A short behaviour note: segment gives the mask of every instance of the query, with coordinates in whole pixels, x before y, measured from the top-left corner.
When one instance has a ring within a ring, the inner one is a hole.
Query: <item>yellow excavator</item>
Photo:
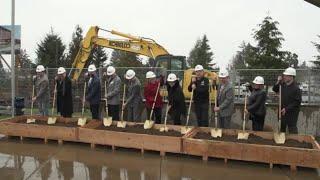
[[[79,77],[82,71],[87,65],[87,61],[93,48],[97,46],[130,52],[146,56],[155,60],[151,63],[153,67],[160,67],[166,69],[167,73],[174,72],[176,73],[180,80],[182,80],[182,84],[183,90],[187,98],[191,96],[191,93],[187,89],[194,69],[187,69],[186,60],[186,56],[176,56],[172,55],[163,47],[154,41],[153,39],[134,36],[113,30],[109,30],[103,29],[97,26],[91,26],[81,43],[80,48],[74,61],[72,65],[72,68],[69,74],[73,80],[77,80]],[[98,36],[99,30],[105,31],[114,35],[122,37],[122,39],[112,39]],[[206,71],[205,76],[212,79],[216,80],[217,76],[215,72]]]

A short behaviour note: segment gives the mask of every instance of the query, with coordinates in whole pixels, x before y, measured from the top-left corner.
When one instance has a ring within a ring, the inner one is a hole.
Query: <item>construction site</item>
[[[17,39],[13,34],[22,31],[19,26],[17,29],[13,17],[11,25],[0,26],[0,179],[84,179],[88,180],[103,179],[139,180],[152,179],[164,180],[179,179],[183,180],[204,179],[302,179],[320,179],[320,69],[309,65],[286,64],[280,68],[258,68],[261,66],[250,66],[250,59],[244,61],[244,67],[236,66],[239,61],[233,61],[226,65],[222,65],[215,59],[209,62],[193,64],[191,51],[189,55],[173,54],[164,44],[159,34],[152,37],[142,34],[132,34],[109,29],[99,25],[86,24],[87,29],[77,47],[74,56],[70,55],[69,64],[55,59],[56,66],[51,66],[40,60],[39,52],[42,41],[37,44],[37,57],[26,63],[21,45],[24,39],[25,34]],[[97,48],[106,49],[110,56],[101,65],[93,61]],[[320,0],[295,0],[297,4],[320,11]],[[139,60],[141,65],[121,64],[130,52]],[[263,110],[262,129],[257,125],[260,115]],[[11,0],[12,18],[14,14],[15,0]],[[265,92],[263,102],[259,96],[261,91]],[[260,109],[251,107],[261,101]],[[281,61],[287,63],[288,56],[283,56]],[[316,39],[312,44],[320,49]],[[56,45],[54,49],[57,56],[59,50]],[[262,24],[270,17],[269,12]],[[200,50],[197,55],[203,58]],[[177,33],[172,30],[167,33]],[[296,90],[289,91],[295,86]],[[252,56],[257,59],[261,57]]]

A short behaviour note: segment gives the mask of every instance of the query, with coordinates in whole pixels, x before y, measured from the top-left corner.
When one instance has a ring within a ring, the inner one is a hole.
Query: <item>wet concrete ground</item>
[[[70,179],[83,180],[91,179],[150,180],[181,180],[220,179],[227,180],[232,179],[243,180],[247,179],[272,180],[292,179],[299,180],[320,179],[320,173],[313,169],[303,168],[298,168],[298,172],[291,172],[288,166],[276,166],[271,170],[267,164],[241,162],[239,161],[229,161],[226,165],[222,159],[211,159],[207,162],[203,162],[200,157],[184,155],[167,154],[167,157],[161,158],[157,152],[147,152],[142,156],[138,150],[122,149],[117,149],[114,153],[108,146],[97,146],[96,150],[91,149],[89,144],[71,143],[65,142],[63,145],[59,146],[56,141],[51,141],[47,144],[43,144],[43,140],[29,139],[25,139],[21,141],[17,138],[12,138],[0,137],[0,180],[23,179],[53,179]]]

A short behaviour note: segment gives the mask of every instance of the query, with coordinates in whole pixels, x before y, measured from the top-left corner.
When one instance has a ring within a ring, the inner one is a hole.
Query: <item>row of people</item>
[[[222,128],[231,128],[231,118],[234,111],[234,90],[229,78],[229,72],[225,69],[221,69],[218,74],[219,80],[219,84],[212,80],[205,77],[204,69],[201,65],[197,65],[194,70],[195,74],[188,87],[189,92],[193,92],[194,96],[193,102],[198,126],[204,127],[208,127],[209,123],[209,96],[210,86],[217,89],[217,105],[212,110],[218,114],[219,126]],[[163,78],[157,79],[154,72],[150,71],[146,73],[146,82],[143,93],[145,101],[145,106],[149,115],[156,96],[153,117],[156,123],[161,123],[163,100],[157,87],[166,85],[168,93],[168,99],[169,113],[175,125],[181,125],[181,118],[186,116],[186,110],[185,97],[176,74],[170,73],[165,82]],[[287,127],[290,133],[298,133],[297,123],[301,99],[301,92],[295,81],[296,71],[294,68],[287,68],[273,87],[273,91],[279,92],[279,87],[282,86],[281,100],[282,98],[281,110],[282,122],[281,127],[281,131],[286,131]],[[264,90],[264,78],[258,75],[253,81],[253,85],[248,89],[252,92],[248,98],[248,105],[246,111],[249,115],[249,119],[252,120],[252,129],[258,131],[263,131],[266,109],[265,103],[267,98],[267,94]],[[124,106],[127,112],[127,121],[141,122],[141,112],[143,100],[142,93],[142,86],[133,69],[128,69],[125,74],[126,94],[126,100]],[[57,111],[64,117],[71,117],[73,112],[73,106],[71,82],[64,68],[62,66],[58,70],[56,79],[57,87]],[[117,75],[116,70],[113,66],[108,66],[106,73],[106,97],[108,101],[108,114],[115,120],[119,120],[120,108],[120,104],[121,78]],[[88,66],[88,85],[86,97],[86,101],[90,103],[90,109],[93,119],[101,119],[99,109],[101,97],[101,87],[100,80],[96,72],[96,68],[93,64]],[[39,110],[42,115],[48,115],[49,90],[48,86],[49,82],[43,66],[39,65],[36,70],[37,76],[35,83],[37,92],[37,95],[32,98],[33,101],[38,101]]]

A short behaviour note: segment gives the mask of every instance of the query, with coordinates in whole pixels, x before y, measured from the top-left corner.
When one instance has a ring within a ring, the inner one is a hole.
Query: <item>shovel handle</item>
[[[244,104],[244,108],[243,123],[243,127],[242,128],[244,132],[245,130],[246,116],[247,112],[246,114],[247,104],[247,92],[245,92]]]
[[[151,120],[153,113],[155,105],[156,99],[157,99],[160,86],[160,82],[159,81],[157,88],[156,95],[155,95],[152,107],[150,115],[150,120]]]
[[[121,119],[121,123],[123,121],[124,111],[124,104],[126,92],[126,84],[124,84],[124,91],[122,101],[122,106]]]
[[[33,83],[32,89],[32,100],[33,98],[35,93],[35,87],[33,86],[35,86]],[[33,114],[33,108],[34,104],[33,100],[31,102],[31,117]]]
[[[194,89],[192,89],[191,96],[189,104],[188,112],[187,117],[186,126],[187,126],[189,121],[191,109],[191,107],[193,99]]]
[[[166,110],[165,119],[164,123],[165,127],[167,123],[167,119],[169,108],[168,106],[170,105],[167,105]]]
[[[85,81],[84,88],[83,98],[82,105],[82,117],[84,113],[85,100],[86,96],[86,88],[87,84]]]
[[[57,83],[55,83],[54,90],[53,102],[51,103],[53,103],[52,108],[52,112],[51,113],[53,117],[53,115],[55,106],[56,92],[57,87]]]
[[[282,91],[282,87],[280,83],[279,86],[279,108],[278,112],[279,122],[278,129],[279,133],[281,129],[281,109],[282,97],[281,99]]]
[[[216,109],[217,105],[217,90],[215,85],[214,87],[215,95],[214,99],[215,97],[215,104],[214,106]],[[215,128],[217,128],[218,120],[217,112],[215,112]]]
[[[105,109],[107,118],[108,116],[108,109],[107,96],[107,85],[106,80],[104,84],[105,86],[105,104],[106,108]]]

